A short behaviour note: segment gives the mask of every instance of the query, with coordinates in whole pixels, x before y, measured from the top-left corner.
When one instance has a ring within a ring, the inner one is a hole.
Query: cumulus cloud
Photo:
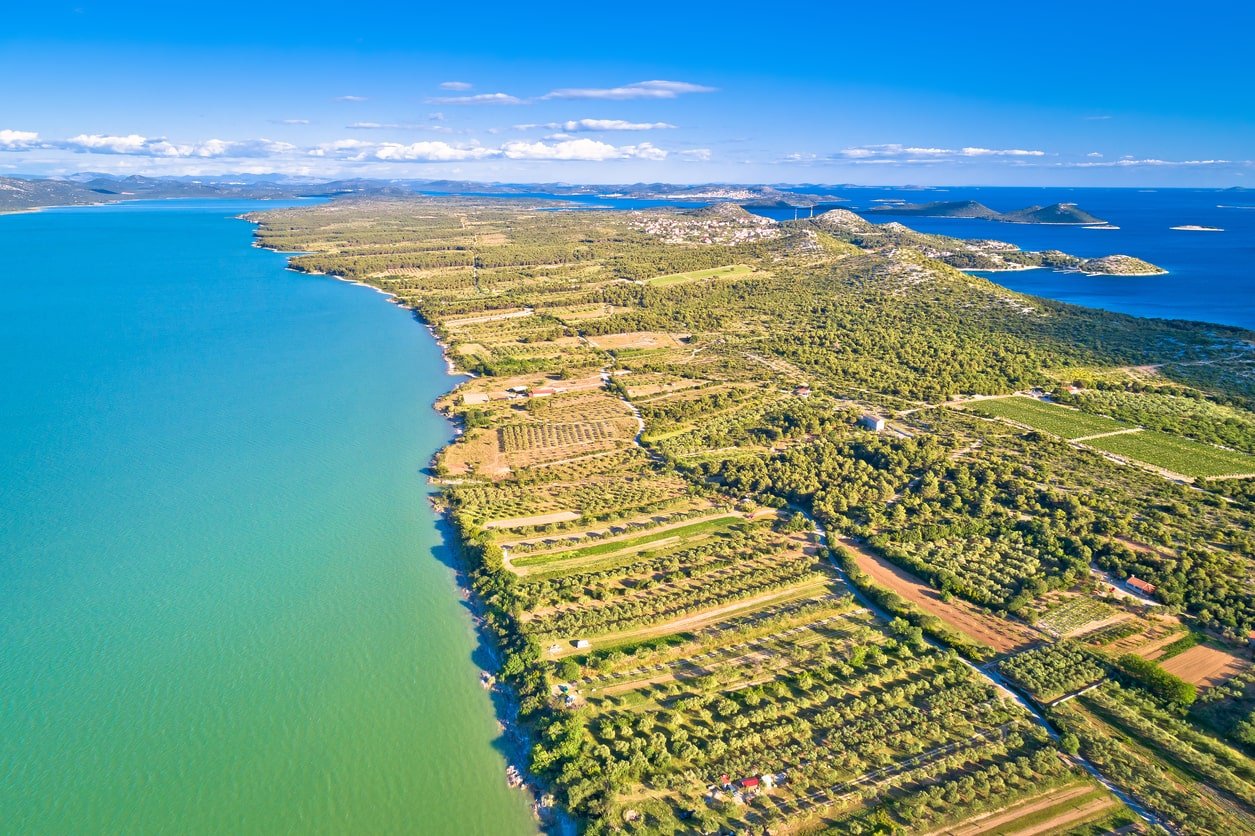
[[[426,100],[430,104],[465,105],[476,105],[480,104],[493,105],[515,105],[524,104],[524,100],[509,94],[499,92],[495,93],[487,93],[464,96],[434,97]]]
[[[289,143],[262,139],[239,141],[212,139],[200,143],[182,144],[171,143],[164,138],[148,138],[137,134],[117,135],[81,134],[54,145],[73,151],[108,154],[175,158],[264,157],[287,153],[296,150],[296,146]]]
[[[463,91],[471,89],[473,86],[471,83],[463,81],[445,81],[439,85],[442,89],[454,91]]]
[[[498,150],[479,146],[457,146],[441,141],[426,141],[409,144],[382,143],[369,155],[378,160],[395,161],[448,162],[485,159],[499,154]]]
[[[524,130],[540,128],[568,133],[583,132],[639,131],[644,131],[675,128],[675,125],[664,122],[634,122],[618,119],[596,119],[586,118],[575,120],[537,124],[528,124],[516,125],[515,129]]]
[[[501,147],[502,155],[509,159],[524,160],[589,161],[595,162],[622,159],[664,160],[668,152],[649,143],[627,146],[616,146],[592,139],[572,139],[552,143],[516,141],[507,143]]]
[[[1068,164],[1072,167],[1086,168],[1091,167],[1197,167],[1244,164],[1229,160],[1219,159],[1197,160],[1166,160],[1153,158],[1139,159],[1124,157],[1118,160],[1106,161],[1080,162]]]
[[[910,146],[899,144],[880,144],[849,147],[837,153],[836,157],[856,162],[906,162],[939,161],[967,158],[996,157],[1045,157],[1045,151],[1022,149],[994,149],[979,147],[950,148]]]
[[[550,142],[511,141],[497,147],[475,144],[459,145],[438,141],[427,141],[408,144],[347,139],[323,144],[307,151],[310,155],[358,162],[374,160],[397,162],[456,162],[492,159],[599,162],[624,159],[661,160],[667,158],[667,151],[648,143],[620,146],[584,138]]]
[[[39,136],[37,132],[6,129],[0,129],[0,150],[11,151],[27,150],[37,146]]]
[[[1087,154],[1087,157],[1094,158],[1100,158],[1104,156],[1101,152],[1094,151]]]
[[[700,161],[709,161],[712,157],[712,153],[711,149],[703,148],[690,149],[679,152],[677,156],[687,160]]]
[[[688,82],[661,80],[650,80],[609,88],[564,88],[553,90],[541,98],[546,99],[592,99],[615,100],[640,99],[672,99],[684,94],[716,92],[716,88]]]

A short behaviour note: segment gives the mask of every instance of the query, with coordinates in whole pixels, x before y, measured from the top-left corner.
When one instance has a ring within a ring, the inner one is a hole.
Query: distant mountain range
[[[1058,203],[1048,206],[1032,206],[1009,212],[998,212],[977,201],[945,201],[917,204],[892,204],[868,209],[867,213],[931,217],[971,218],[1011,223],[1034,224],[1072,224],[1081,225],[1106,224],[1103,220],[1070,203]]]
[[[119,176],[96,173],[80,173],[61,179],[0,177],[0,212],[28,210],[48,206],[97,204],[139,199],[234,197],[244,199],[288,199],[300,197],[348,195],[379,196],[431,193],[511,195],[600,196],[610,198],[686,200],[709,202],[734,202],[750,206],[806,208],[845,201],[839,195],[783,191],[773,186],[729,184],[682,185],[662,183],[641,183],[617,185],[578,185],[563,183],[489,183],[460,180],[414,180],[346,179],[321,182],[278,174],[229,175],[213,177],[171,177]]]

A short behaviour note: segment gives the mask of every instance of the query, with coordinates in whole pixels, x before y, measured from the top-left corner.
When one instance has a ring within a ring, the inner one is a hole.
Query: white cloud
[[[664,122],[634,122],[618,119],[597,119],[586,118],[582,119],[540,124],[530,124],[516,125],[515,129],[524,130],[539,128],[570,133],[575,132],[644,131],[675,128],[675,125]]]
[[[506,143],[501,150],[505,157],[511,159],[571,161],[603,161],[621,159],[661,160],[666,158],[667,152],[648,143],[630,146],[617,146],[591,139],[573,139],[553,143],[516,141]]]
[[[975,158],[1001,157],[1005,158],[1042,157],[1047,155],[1044,151],[1023,149],[994,149],[970,146],[957,149],[950,148],[909,146],[898,144],[880,144],[851,147],[844,149],[836,154],[836,158],[848,160],[858,163],[890,163],[895,162],[914,163]]]
[[[485,93],[466,96],[436,97],[427,99],[427,104],[474,105],[478,104],[501,105],[516,105],[525,103],[522,99],[512,95],[498,92],[499,93]]]
[[[1100,158],[1104,156],[1101,152],[1094,151],[1087,154],[1087,157],[1094,158]]]
[[[38,141],[38,132],[5,129],[0,129],[0,150],[11,151],[26,150],[37,146]]]
[[[335,101],[344,102],[362,102],[367,101],[367,97],[358,95],[343,95],[335,97]]]
[[[590,99],[621,100],[646,98],[663,99],[671,99],[683,94],[716,92],[716,88],[687,82],[659,80],[637,82],[619,87],[607,88],[563,88],[554,90],[541,98],[548,99]]]
[[[1045,156],[1045,152],[1038,150],[1010,149],[990,149],[974,147],[966,147],[960,150],[960,155],[970,157],[993,156],[1018,157],[1038,157]]]
[[[679,157],[689,160],[700,161],[709,161],[712,157],[712,149],[702,148],[684,150],[678,153]]]
[[[174,144],[163,138],[148,138],[138,134],[120,135],[82,134],[56,144],[69,150],[93,153],[174,158],[263,157],[287,153],[296,150],[296,146],[285,142],[278,142],[265,139],[234,141],[211,139],[201,143],[185,144]]]
[[[286,119],[278,120],[278,124],[291,125],[309,125],[311,120],[305,119],[294,118],[292,119]]]
[[[393,143],[385,143],[376,148],[371,156],[375,159],[394,161],[446,162],[484,159],[500,155],[500,150],[478,146],[456,146],[440,141],[425,141],[405,145]]]
[[[462,81],[445,81],[439,85],[442,89],[454,91],[463,91],[471,89],[473,86],[471,83]]]
[[[1118,160],[1112,161],[1081,162],[1066,164],[1070,166],[1084,168],[1091,167],[1198,167],[1243,164],[1248,163],[1221,159],[1205,160],[1183,160],[1175,161],[1152,158],[1142,159],[1137,159],[1126,156]]]

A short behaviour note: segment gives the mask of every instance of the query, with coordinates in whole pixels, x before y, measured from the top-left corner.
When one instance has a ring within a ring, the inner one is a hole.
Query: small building
[[[538,388],[532,388],[528,393],[532,398],[539,397],[550,396],[557,394],[557,390],[551,387],[536,387]]]
[[[885,426],[885,419],[882,417],[868,414],[861,417],[858,421],[859,426],[874,432],[882,432]]]
[[[807,398],[811,395],[811,389],[808,385],[802,384],[804,385],[799,385],[793,390],[793,394],[798,397]]]
[[[1128,586],[1146,595],[1154,595],[1158,587],[1140,579],[1135,576],[1130,576],[1127,581]]]
[[[591,642],[586,639],[579,639],[575,641],[575,647],[578,649],[586,649],[591,647]]]
[[[757,789],[760,784],[760,779],[754,776],[751,776],[740,779],[737,783],[743,790],[748,790]]]

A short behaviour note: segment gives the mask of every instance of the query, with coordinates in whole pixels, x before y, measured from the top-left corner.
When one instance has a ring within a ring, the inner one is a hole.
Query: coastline
[[[475,591],[467,570],[466,549],[467,542],[442,499],[439,481],[428,472],[426,479],[428,504],[438,530],[447,547],[459,557],[459,565],[454,568],[454,578],[460,599],[468,611],[475,636],[491,662],[493,671],[479,670],[481,683],[489,695],[497,723],[504,741],[506,768],[504,775],[508,783],[511,775],[520,775],[521,783],[510,787],[525,793],[540,832],[574,833],[567,813],[546,802],[547,792],[543,785],[528,769],[529,754],[534,741],[518,721],[519,699],[514,689],[497,678],[503,658],[498,638],[486,623],[487,609],[483,600]],[[415,307],[407,304],[394,294],[365,282],[330,273],[298,269],[291,266],[291,256],[301,255],[302,251],[283,251],[263,246],[255,236],[251,246],[290,257],[284,270],[306,276],[319,276],[368,289],[386,297],[388,302],[409,311],[416,323],[422,325],[438,348],[446,366],[446,375],[452,380],[448,388],[430,405],[449,427],[451,439],[436,450],[425,467],[427,472],[442,452],[461,437],[463,429],[438,403],[456,390],[462,381],[477,377],[472,373],[459,369],[450,353],[448,344],[437,335],[434,328]],[[262,222],[240,214],[235,218],[249,223],[257,230]]]

